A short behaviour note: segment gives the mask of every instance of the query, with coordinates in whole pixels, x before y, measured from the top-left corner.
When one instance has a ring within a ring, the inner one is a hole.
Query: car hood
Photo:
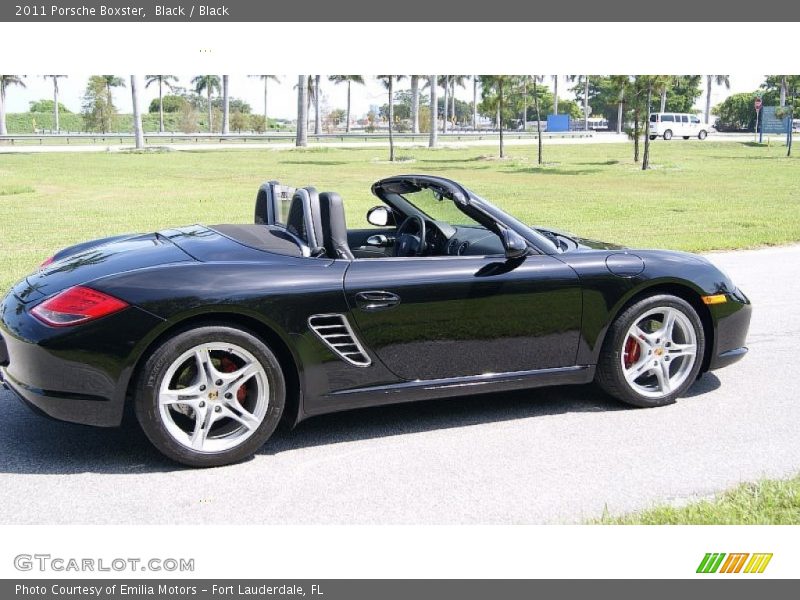
[[[13,293],[22,301],[27,303],[49,296],[74,285],[86,284],[103,277],[113,274],[170,263],[192,261],[192,257],[183,251],[166,237],[158,233],[142,234],[101,239],[64,249],[55,255],[53,262],[43,267],[20,282],[13,289]]]

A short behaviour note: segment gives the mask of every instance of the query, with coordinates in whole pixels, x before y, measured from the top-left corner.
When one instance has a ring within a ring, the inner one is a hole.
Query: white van
[[[706,139],[708,132],[708,125],[701,122],[700,118],[693,114],[679,113],[651,113],[649,127],[649,136],[652,141],[657,137],[663,137],[664,140],[669,140],[674,136],[681,136],[685,139],[696,136],[701,140]]]

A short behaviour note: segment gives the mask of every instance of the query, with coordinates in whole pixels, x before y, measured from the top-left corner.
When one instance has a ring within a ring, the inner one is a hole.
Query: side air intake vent
[[[362,347],[345,316],[340,314],[324,314],[322,315],[312,315],[308,320],[309,327],[334,353],[350,364],[361,367],[366,367],[371,364],[371,360]]]

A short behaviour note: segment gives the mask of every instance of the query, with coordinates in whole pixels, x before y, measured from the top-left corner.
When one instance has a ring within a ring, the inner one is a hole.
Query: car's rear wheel
[[[701,141],[702,140],[706,139],[707,135],[707,133],[705,130],[701,130],[698,135],[698,137]]]
[[[665,131],[663,135],[664,140],[671,140],[673,136],[673,132],[669,129]]]
[[[655,140],[657,136],[655,135],[650,135],[649,138],[651,141]]]
[[[605,341],[597,367],[596,381],[606,392],[624,402],[641,407],[651,407],[671,404],[688,389],[695,380],[701,367],[705,344],[705,338],[702,323],[695,309],[686,301],[678,297],[664,294],[648,297],[634,304],[620,314],[611,327]]]
[[[282,413],[285,401],[285,381],[277,358],[261,340],[247,331],[225,326],[203,326],[180,333],[160,345],[146,361],[137,382],[135,409],[137,417],[146,435],[159,451],[176,462],[195,467],[218,466],[240,461],[254,454],[274,432]]]

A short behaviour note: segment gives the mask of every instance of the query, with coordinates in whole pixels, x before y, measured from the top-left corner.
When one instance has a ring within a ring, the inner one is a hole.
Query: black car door
[[[363,341],[397,377],[412,380],[535,370],[573,365],[576,357],[581,317],[581,292],[577,276],[571,268],[550,255],[533,255],[513,260],[500,256],[476,256],[384,258],[354,260],[345,274],[345,290],[352,317]]]

